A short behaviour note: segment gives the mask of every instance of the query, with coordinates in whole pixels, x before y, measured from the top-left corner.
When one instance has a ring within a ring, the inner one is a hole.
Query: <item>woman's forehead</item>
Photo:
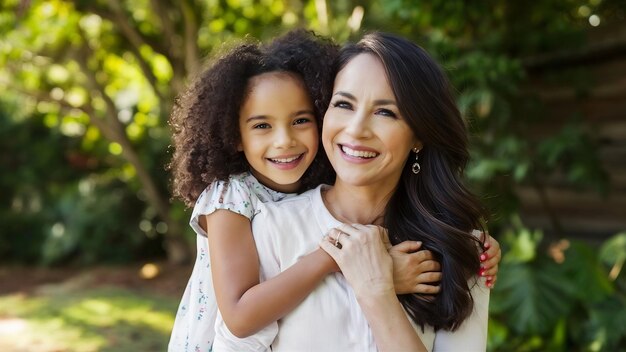
[[[386,71],[381,60],[373,54],[365,53],[356,56],[349,61],[338,73],[335,81],[334,94],[338,92],[345,92],[355,96],[364,95],[375,97],[377,99],[394,99],[394,95],[390,84],[389,83]]]

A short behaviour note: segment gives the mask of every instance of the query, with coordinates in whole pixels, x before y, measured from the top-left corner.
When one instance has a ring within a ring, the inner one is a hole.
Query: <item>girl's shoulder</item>
[[[250,218],[255,215],[258,204],[273,201],[277,201],[284,198],[286,194],[274,191],[264,186],[249,172],[243,173],[231,176],[226,180],[219,180],[212,183],[199,195],[193,210],[192,219],[199,215],[207,215],[219,209],[229,210]]]

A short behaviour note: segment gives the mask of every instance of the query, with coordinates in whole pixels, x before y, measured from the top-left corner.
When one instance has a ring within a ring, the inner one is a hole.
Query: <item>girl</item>
[[[243,43],[215,62],[179,101],[171,117],[175,150],[171,166],[174,173],[174,193],[189,206],[195,205],[190,223],[197,235],[197,259],[178,311],[169,347],[170,351],[209,351],[215,342],[215,350],[230,349],[240,350],[257,343],[257,337],[244,338],[271,324],[297,306],[327,274],[338,270],[335,263],[324,251],[319,249],[301,257],[299,262],[274,279],[259,285],[259,262],[249,220],[256,214],[259,203],[281,200],[289,194],[309,189],[320,183],[329,183],[333,175],[324,153],[317,153],[321,119],[329,103],[333,80],[332,65],[337,53],[337,47],[301,29],[277,39],[267,46]],[[427,284],[440,280],[439,265],[428,251],[418,251],[419,243],[407,242],[391,248],[390,253],[394,257],[398,292],[432,294],[438,293],[438,286]],[[494,246],[491,251],[493,259],[499,255],[499,246]],[[237,346],[227,346],[225,341],[236,341]],[[265,329],[276,329],[275,323]]]

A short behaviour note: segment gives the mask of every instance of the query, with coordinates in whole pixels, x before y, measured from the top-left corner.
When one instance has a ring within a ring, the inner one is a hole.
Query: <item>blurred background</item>
[[[457,89],[458,104],[472,131],[472,160],[466,178],[492,212],[487,226],[504,248],[497,287],[492,291],[489,343],[491,351],[626,351],[626,275],[622,272],[626,251],[626,0],[539,0],[535,1],[457,0],[260,0],[92,0],[72,1],[2,0],[0,16],[0,351],[164,351],[178,302],[186,284],[195,253],[194,236],[187,224],[191,212],[170,197],[167,164],[171,154],[167,119],[175,98],[208,59],[231,42],[248,35],[264,41],[290,28],[305,27],[344,43],[374,29],[402,34],[429,50],[443,65]]]

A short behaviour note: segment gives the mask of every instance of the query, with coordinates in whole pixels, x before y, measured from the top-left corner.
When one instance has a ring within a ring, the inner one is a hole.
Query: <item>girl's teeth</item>
[[[346,154],[351,156],[365,158],[372,158],[377,156],[378,154],[374,152],[366,151],[359,151],[351,149],[345,146],[341,146],[342,151]]]
[[[272,161],[278,163],[288,163],[293,161],[299,158],[301,156],[297,156],[295,157],[279,159],[269,159]]]

